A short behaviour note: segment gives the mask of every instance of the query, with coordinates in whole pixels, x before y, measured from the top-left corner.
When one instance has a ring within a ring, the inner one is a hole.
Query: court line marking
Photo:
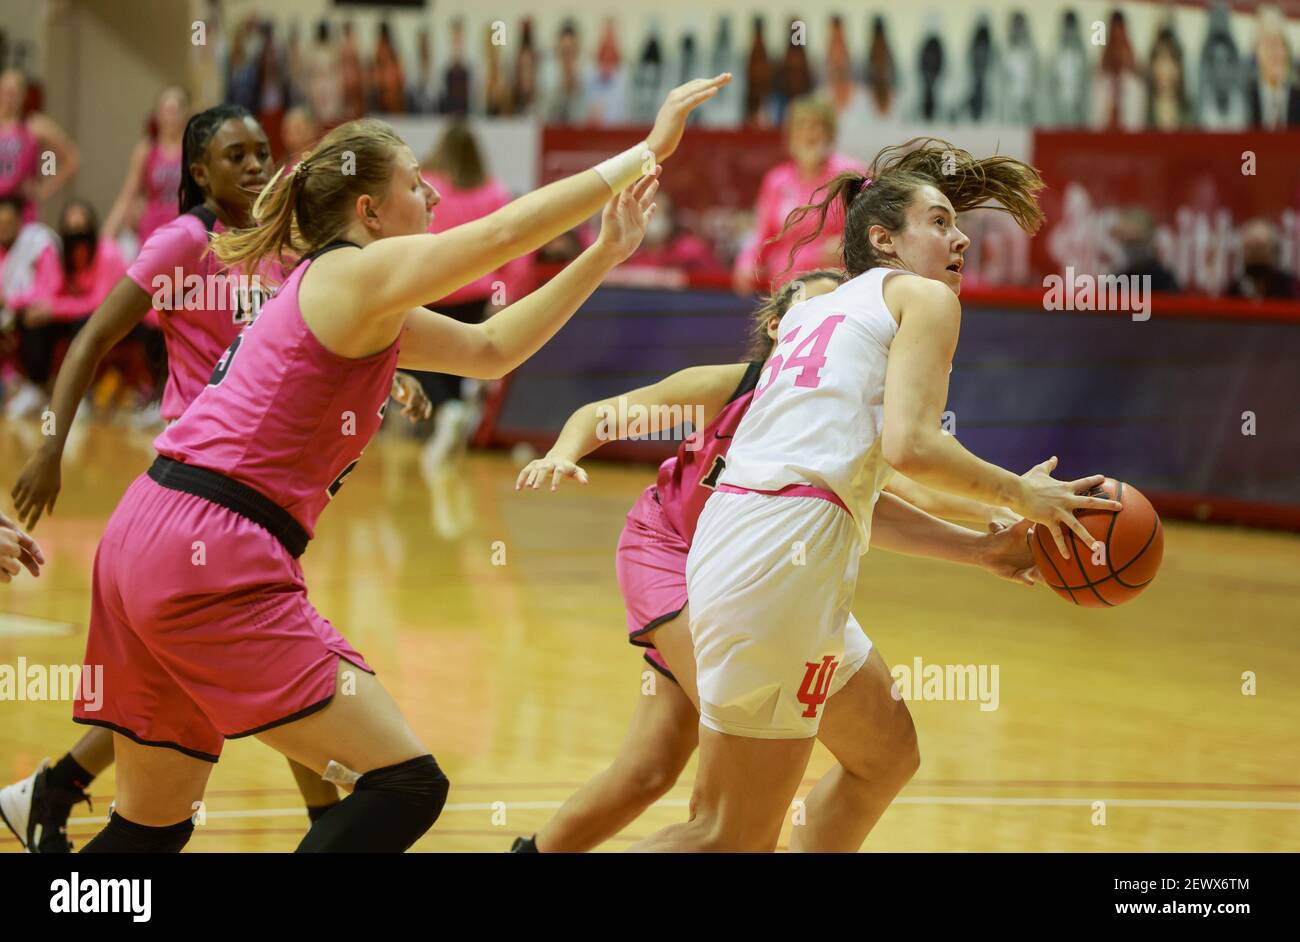
[[[1115,807],[1153,808],[1199,810],[1261,810],[1300,811],[1300,802],[1284,802],[1166,799],[1038,798],[985,796],[905,796],[894,799],[893,804],[932,806],[951,806],[1092,807],[1096,802]],[[305,816],[305,809],[299,807],[284,809],[254,809],[219,811],[207,811],[205,817],[212,820]],[[562,800],[543,801],[503,801],[506,810],[555,810],[563,806]],[[495,811],[497,803],[473,802],[445,804],[444,812]],[[658,808],[683,808],[689,805],[689,799],[661,799],[650,806]],[[68,824],[104,823],[105,817],[96,815],[68,819]]]

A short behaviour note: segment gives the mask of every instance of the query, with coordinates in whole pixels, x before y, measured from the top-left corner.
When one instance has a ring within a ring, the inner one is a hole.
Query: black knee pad
[[[421,834],[436,821],[446,803],[450,783],[432,755],[425,755],[395,765],[373,770],[362,775],[355,785],[355,792],[381,792],[394,798],[401,798],[403,804],[411,808],[413,813],[421,813],[428,816],[427,822],[421,830]]]
[[[137,824],[126,819],[117,813],[113,813],[106,827],[82,849],[81,853],[178,853],[186,846],[194,831],[193,821],[189,819],[170,826],[154,827]]]

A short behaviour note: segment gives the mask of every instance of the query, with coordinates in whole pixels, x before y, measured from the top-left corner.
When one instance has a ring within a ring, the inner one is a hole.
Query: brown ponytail
[[[851,278],[883,263],[866,236],[871,226],[879,225],[892,232],[904,228],[907,210],[918,188],[931,184],[948,198],[957,214],[997,201],[987,207],[1008,213],[1025,232],[1035,233],[1045,218],[1035,196],[1045,187],[1037,169],[1012,157],[1001,155],[980,159],[946,141],[935,138],[915,138],[900,145],[886,147],[877,154],[865,175],[855,171],[843,172],[813,194],[825,192],[824,198],[792,210],[775,242],[810,215],[816,214],[816,228],[799,239],[790,250],[790,265],[798,249],[820,236],[832,211],[846,220],[840,255]]]
[[[393,172],[395,152],[406,144],[388,125],[370,118],[341,125],[325,136],[290,172],[282,167],[260,193],[252,208],[253,228],[228,231],[215,237],[211,248],[224,265],[254,271],[264,259],[272,258],[288,264],[340,238],[351,223],[356,199],[363,194],[382,199]]]
[[[825,268],[802,272],[797,277],[787,282],[769,296],[764,298],[751,316],[751,340],[745,356],[746,361],[766,360],[773,350],[774,342],[767,332],[769,320],[774,316],[779,320],[796,304],[805,300],[805,286],[810,282],[824,279],[834,281],[837,285],[848,281],[849,275],[842,269]]]

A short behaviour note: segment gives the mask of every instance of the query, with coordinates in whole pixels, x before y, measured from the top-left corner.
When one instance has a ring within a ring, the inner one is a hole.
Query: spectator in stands
[[[1159,29],[1151,51],[1147,82],[1148,92],[1147,125],[1150,129],[1167,131],[1180,130],[1192,127],[1194,119],[1186,88],[1183,51],[1170,24]]]
[[[1001,83],[1001,93],[1003,118],[1007,123],[1030,126],[1036,122],[1038,111],[1038,96],[1040,91],[1038,58],[1031,38],[1027,18],[1022,10],[1014,10],[1010,16],[1007,52],[1002,58]]]
[[[1128,36],[1126,22],[1122,12],[1116,9],[1111,16],[1104,46],[1094,79],[1091,98],[1092,108],[1092,127],[1099,130],[1117,131],[1135,131],[1144,128],[1146,113],[1146,87],[1139,72],[1134,52]]]
[[[0,196],[0,329],[6,329],[15,309],[22,307],[34,288],[37,262],[47,249],[57,249],[57,239],[52,229],[38,221],[25,222],[23,218],[24,201],[17,195]]]
[[[557,40],[555,59],[555,72],[543,111],[544,121],[557,124],[574,124],[582,121],[586,114],[585,99],[585,84],[581,74],[579,38],[576,23],[570,19],[562,24]]]
[[[1262,299],[1270,298],[1287,299],[1297,298],[1297,284],[1293,275],[1283,270],[1278,264],[1280,252],[1278,229],[1266,219],[1255,218],[1242,225],[1239,234],[1242,253],[1243,274],[1230,285],[1227,294],[1231,297]]]
[[[795,242],[814,227],[814,220],[810,218],[778,239],[786,217],[796,207],[810,202],[814,191],[845,170],[861,170],[861,163],[833,152],[838,128],[834,108],[824,100],[807,96],[792,103],[786,119],[786,142],[790,159],[769,171],[761,183],[755,206],[755,227],[745,242],[733,268],[733,284],[737,293],[770,292],[798,272],[827,266],[833,262],[843,229],[843,218],[830,217],[820,238],[800,247],[791,265],[789,254]]]
[[[16,196],[23,201],[25,221],[35,221],[40,203],[52,197],[77,173],[79,166],[79,151],[60,126],[41,112],[25,111],[28,84],[22,71],[10,68],[0,73],[0,197]],[[46,152],[53,153],[53,161],[47,161],[42,155]],[[49,172],[45,166],[48,162],[55,172]]]
[[[657,17],[652,15],[641,51],[633,64],[630,85],[628,92],[628,120],[632,123],[652,124],[658,109],[665,75],[663,47],[660,37],[660,29]]]
[[[339,64],[342,73],[344,120],[352,120],[364,116],[368,97],[366,85],[366,78],[355,36],[352,21],[344,21],[342,29],[343,36],[339,51]]]
[[[1062,16],[1061,29],[1055,53],[1052,55],[1047,77],[1047,101],[1043,118],[1048,126],[1077,128],[1086,125],[1088,114],[1089,67],[1087,48],[1083,39],[1077,15],[1074,10],[1066,10]]]
[[[673,269],[690,274],[714,274],[725,275],[725,269],[720,264],[707,240],[682,224],[669,195],[661,190],[656,197],[656,213],[648,225],[641,245],[624,266]]]
[[[415,114],[431,114],[437,111],[439,99],[438,79],[434,68],[430,30],[426,27],[420,30],[417,49],[417,67],[413,81],[408,91],[408,111]]]
[[[996,97],[1000,89],[998,79],[1000,68],[997,52],[993,43],[991,29],[987,18],[981,16],[976,25],[967,55],[968,63],[967,90],[954,115],[954,120],[981,123],[998,120],[1000,105]]]
[[[753,37],[746,65],[745,78],[744,125],[767,127],[771,125],[771,99],[774,83],[774,70],[768,55],[764,34],[764,20],[761,15],[753,17]]]
[[[309,108],[305,106],[297,106],[286,112],[282,126],[282,144],[285,155],[284,164],[288,167],[295,165],[303,153],[315,144],[323,134],[322,129]]]
[[[1282,19],[1276,7],[1262,5],[1257,12],[1257,34],[1252,79],[1247,89],[1248,126],[1273,130],[1300,125],[1300,88],[1295,83],[1290,49],[1285,37]]]
[[[1228,9],[1221,4],[1210,10],[1210,27],[1202,53],[1199,73],[1198,124],[1201,129],[1216,131],[1236,131],[1246,127],[1247,114],[1239,53],[1231,32]]]
[[[275,148],[282,140],[282,122],[289,103],[288,74],[283,51],[276,38],[274,22],[267,20],[262,27],[262,44],[259,59],[259,84],[258,107],[254,113]],[[284,157],[283,150],[274,150],[276,161],[282,161]]]
[[[936,14],[931,14],[923,37],[917,60],[917,71],[918,87],[913,115],[915,119],[928,122],[939,121],[949,115],[945,102],[945,82],[948,66],[942,33],[942,25]]]
[[[58,346],[72,338],[125,273],[126,267],[114,241],[101,236],[95,212],[89,203],[73,199],[64,207],[59,224],[61,248],[49,247],[38,259],[32,290],[21,300],[18,315],[20,356],[27,382],[7,404],[6,413],[11,419],[33,414],[46,402]]]
[[[1151,214],[1144,208],[1134,207],[1123,211],[1115,227],[1114,235],[1124,251],[1123,264],[1117,274],[1127,277],[1150,277],[1150,290],[1157,292],[1177,293],[1180,287],[1173,273],[1158,260],[1154,244],[1155,226]]]
[[[471,71],[465,61],[464,28],[462,19],[458,17],[451,22],[451,40],[452,46],[451,61],[445,73],[444,86],[440,107],[441,113],[459,116],[468,115],[470,108],[471,88],[472,80]]]
[[[628,92],[615,33],[615,19],[611,17],[606,20],[603,36],[597,50],[596,67],[589,80],[586,91],[586,123],[606,126],[616,126],[628,123]]]
[[[405,80],[399,56],[393,44],[388,21],[380,21],[379,34],[371,64],[370,87],[374,110],[383,113],[401,113],[405,111]]]
[[[801,21],[792,19],[782,39],[785,49],[776,84],[776,94],[774,98],[775,113],[774,118],[778,124],[783,123],[786,110],[790,103],[811,94],[814,88],[813,74],[808,59],[805,35],[802,42],[797,42]]]
[[[898,114],[896,98],[898,70],[888,41],[884,19],[880,16],[874,16],[872,25],[866,71],[866,79],[869,90],[868,102],[870,119],[874,121],[897,119]]]
[[[825,78],[818,91],[818,95],[828,101],[835,110],[838,122],[846,126],[856,122],[864,125],[872,121],[873,117],[868,105],[868,91],[864,84],[856,80],[841,17],[836,15],[831,18],[830,37],[826,53]]]
[[[332,127],[345,120],[343,74],[340,51],[334,43],[329,22],[323,19],[318,23],[315,42],[308,54],[307,71],[309,85],[307,98],[313,113],[325,128]]]
[[[424,175],[439,196],[429,231],[437,233],[486,216],[510,202],[512,197],[505,185],[489,176],[479,144],[463,120],[451,121],[424,166]],[[463,449],[472,430],[477,427],[478,385],[457,376],[419,372],[415,373],[434,407],[434,433],[426,448],[425,458],[438,465]],[[438,312],[466,323],[479,323],[498,308],[520,299],[531,289],[533,258],[526,256],[512,261],[428,306]]]
[[[256,48],[258,41],[258,25],[255,17],[249,16],[236,28],[228,64],[225,97],[228,102],[239,105],[256,114],[260,107],[259,68],[259,59]]]
[[[512,99],[513,113],[531,115],[537,106],[538,90],[538,59],[533,37],[532,22],[528,17],[522,21],[518,56],[516,61]]]
[[[488,24],[485,28],[484,38],[485,66],[483,113],[490,117],[508,116],[514,113],[513,92],[502,58],[502,46],[493,41],[497,28],[492,24]]]

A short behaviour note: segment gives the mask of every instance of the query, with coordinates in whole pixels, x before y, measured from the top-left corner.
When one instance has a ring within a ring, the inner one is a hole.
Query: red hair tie
[[[872,182],[872,178],[864,178],[864,180],[860,187],[859,194],[870,186]]]

